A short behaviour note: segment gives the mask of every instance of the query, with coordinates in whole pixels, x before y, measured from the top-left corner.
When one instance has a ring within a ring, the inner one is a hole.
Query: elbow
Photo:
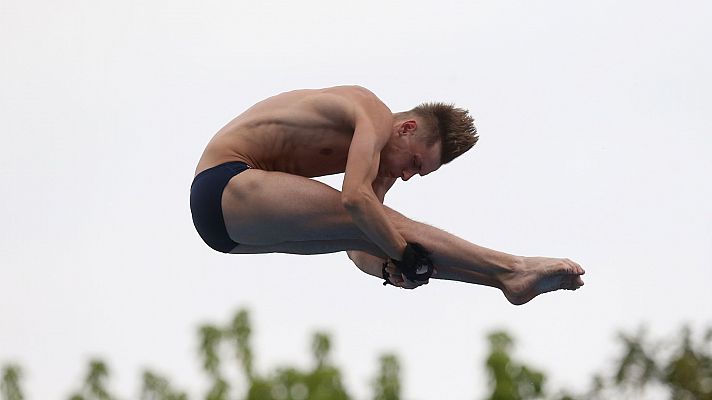
[[[341,197],[342,205],[348,212],[352,212],[361,208],[365,201],[367,201],[367,197],[362,193],[358,191],[354,191],[350,192],[343,192]]]

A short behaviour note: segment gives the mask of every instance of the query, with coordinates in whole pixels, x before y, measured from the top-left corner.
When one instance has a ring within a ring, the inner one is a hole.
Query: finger
[[[403,282],[402,285],[403,288],[408,289],[413,289],[419,286],[412,283],[407,282]]]
[[[400,276],[404,282],[405,282],[410,285],[412,285],[416,283],[410,280],[403,274],[400,275]]]
[[[428,284],[429,280],[421,281],[412,281],[408,279],[403,275],[402,274],[403,282],[406,284],[411,288],[415,288],[423,285]]]
[[[414,287],[419,287],[427,284],[427,281],[412,281],[411,284]]]
[[[404,280],[406,280],[406,281],[416,285],[423,285],[428,283],[429,281],[429,279],[423,280],[412,280],[408,279],[405,275],[402,275]]]
[[[403,282],[395,281],[391,279],[392,280],[389,280],[390,285],[391,285],[395,287],[401,287],[403,284]]]
[[[390,279],[394,286],[397,286],[401,288],[407,289],[411,289],[418,286],[413,284],[415,283],[408,280],[401,274],[397,275],[395,275],[390,277]]]

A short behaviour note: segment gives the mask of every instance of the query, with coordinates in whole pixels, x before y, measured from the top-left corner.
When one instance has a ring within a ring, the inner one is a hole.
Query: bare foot
[[[569,259],[564,259],[537,257],[523,257],[519,266],[513,271],[504,273],[499,277],[503,293],[510,303],[517,305],[526,303],[541,294],[561,289],[570,290],[576,290],[585,284],[580,277],[585,273],[582,267]]]

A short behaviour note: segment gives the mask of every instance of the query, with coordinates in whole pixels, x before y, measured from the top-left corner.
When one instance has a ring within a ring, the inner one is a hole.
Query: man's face
[[[395,125],[393,135],[382,151],[378,175],[383,177],[400,178],[405,181],[416,175],[424,176],[440,168],[440,149],[441,145],[439,141],[431,146],[427,146],[425,138],[430,133],[418,128],[417,121],[409,120]]]

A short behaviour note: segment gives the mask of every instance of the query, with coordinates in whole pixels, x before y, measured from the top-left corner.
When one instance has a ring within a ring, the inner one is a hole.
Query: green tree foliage
[[[217,327],[206,325],[199,328],[200,346],[200,354],[203,360],[203,367],[206,372],[214,378],[220,378],[219,364],[220,366],[219,352],[218,348],[222,338],[222,332]]]
[[[140,400],[188,400],[187,394],[174,390],[167,379],[146,370],[143,374],[143,387],[142,387]]]
[[[712,400],[712,329],[708,329],[704,335],[697,339],[693,338],[690,328],[684,327],[673,339],[653,341],[649,339],[646,331],[642,329],[635,335],[620,334],[619,338],[623,354],[616,363],[615,373],[610,376],[600,375],[594,378],[593,388],[590,393],[581,397],[593,400],[616,398],[645,398],[647,392],[652,390],[667,391],[671,400]]]
[[[261,378],[251,384],[246,399],[253,400],[271,399],[278,400],[346,400],[350,399],[343,384],[342,375],[339,369],[334,366],[329,359],[329,355],[331,348],[331,339],[326,333],[316,333],[313,338],[311,347],[314,367],[306,370],[301,370],[291,367],[277,369],[266,378]]]
[[[107,384],[109,376],[109,370],[106,364],[100,360],[95,359],[90,361],[88,371],[83,385],[80,390],[71,396],[69,400],[112,400],[115,398],[110,395],[107,389]]]
[[[246,400],[328,400],[346,400],[350,398],[345,389],[340,370],[332,364],[329,358],[331,347],[330,337],[324,333],[316,333],[312,341],[312,353],[314,364],[312,368],[303,370],[293,367],[281,367],[266,376],[260,376],[253,368],[253,352],[250,340],[252,332],[248,311],[240,310],[226,327],[203,325],[199,330],[200,342],[200,352],[204,368],[212,381],[212,387],[205,396],[205,400],[229,400],[231,392],[231,385],[222,372],[223,350],[230,348],[247,386]]]
[[[243,309],[236,314],[226,333],[227,337],[233,340],[233,344],[236,352],[236,358],[240,361],[243,372],[250,381],[254,379],[253,366],[253,354],[249,339],[252,332],[248,312]]]
[[[591,389],[582,395],[563,392],[551,396],[545,392],[545,374],[517,360],[512,356],[515,341],[503,330],[488,335],[489,351],[485,364],[489,380],[488,400],[523,400],[532,399],[577,400],[646,399],[650,393],[665,394],[672,400],[712,400],[712,328],[697,337],[686,327],[669,340],[650,340],[644,328],[634,335],[620,333],[619,340],[622,351],[612,366],[606,369],[607,373],[595,375]],[[202,398],[208,400],[351,400],[344,386],[341,370],[334,365],[330,358],[332,343],[330,336],[323,332],[314,333],[311,343],[312,366],[305,368],[282,366],[264,375],[255,370],[251,340],[252,330],[248,311],[240,310],[226,326],[204,325],[199,328],[199,352],[203,368],[210,381],[210,386]],[[400,381],[401,367],[397,358],[391,354],[380,356],[378,372],[372,381],[373,400],[400,400],[401,385]],[[68,400],[114,400],[108,389],[109,369],[102,360],[90,360],[83,384]],[[172,388],[168,379],[149,371],[144,371],[140,400],[188,400],[187,394]],[[19,366],[7,365],[2,370],[2,380],[0,384],[0,400],[25,400],[20,383],[22,376]],[[227,377],[225,363],[232,362],[241,376]]]
[[[398,360],[395,355],[387,354],[380,357],[379,362],[380,366],[378,375],[373,382],[374,394],[374,400],[399,400],[401,388],[400,381],[400,365]]]
[[[221,362],[220,353],[221,355],[221,344],[227,337],[223,330],[215,326],[209,325],[205,325],[199,328],[200,349],[199,353],[203,362],[203,369],[209,376],[212,382],[209,390],[205,396],[205,400],[227,400],[228,398],[230,387],[227,381],[223,376],[220,366]]]
[[[314,336],[312,342],[312,353],[313,357],[316,362],[316,369],[321,368],[327,365],[328,360],[327,360],[329,353],[331,349],[331,343],[330,338],[327,334],[318,332]]]
[[[539,398],[543,395],[543,388],[545,377],[543,373],[519,363],[512,359],[510,354],[513,346],[513,340],[505,331],[492,332],[488,337],[490,349],[486,362],[486,366],[490,381],[491,394],[486,398],[490,400],[521,400]]]
[[[671,358],[661,370],[662,374],[661,381],[671,388],[672,396],[675,400],[702,399],[707,400],[712,399],[712,354],[711,350],[712,336],[712,329],[708,329],[703,338],[698,341],[693,341],[689,328],[684,328],[681,334],[681,340],[677,345]]]
[[[22,376],[21,370],[18,366],[12,365],[5,366],[2,371],[2,381],[0,384],[0,394],[3,400],[23,400],[24,398],[20,385],[20,380]]]

